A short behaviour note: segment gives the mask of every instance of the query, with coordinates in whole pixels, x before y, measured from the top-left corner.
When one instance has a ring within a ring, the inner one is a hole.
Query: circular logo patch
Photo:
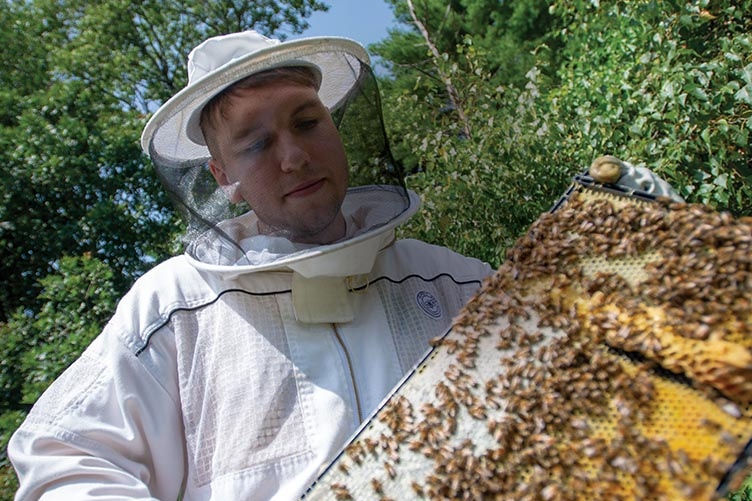
[[[425,313],[433,318],[438,318],[442,316],[442,311],[441,306],[436,297],[429,292],[425,291],[419,291],[416,296],[416,302]]]

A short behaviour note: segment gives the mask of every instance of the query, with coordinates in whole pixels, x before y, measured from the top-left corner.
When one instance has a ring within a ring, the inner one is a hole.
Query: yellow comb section
[[[581,187],[555,213],[543,215],[508,253],[507,261],[460,313],[451,330],[407,378],[309,490],[305,499],[359,499],[644,500],[710,499],[738,486],[752,471],[749,460],[752,421],[752,218],[738,220],[697,205],[644,201]]]

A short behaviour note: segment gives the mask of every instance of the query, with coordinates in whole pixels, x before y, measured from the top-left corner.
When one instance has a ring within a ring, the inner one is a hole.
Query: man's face
[[[219,184],[225,186],[236,186],[237,194],[251,206],[259,218],[259,228],[264,233],[284,236],[294,241],[308,243],[329,243],[344,237],[345,225],[340,209],[346,193],[348,181],[348,167],[345,152],[340,137],[327,109],[321,102],[314,88],[283,81],[257,87],[233,90],[221,116],[213,130],[220,158],[209,161],[210,170]]]

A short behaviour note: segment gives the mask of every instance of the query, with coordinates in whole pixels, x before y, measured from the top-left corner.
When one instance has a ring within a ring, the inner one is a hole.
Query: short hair
[[[219,118],[226,118],[225,112],[229,98],[236,90],[260,87],[276,82],[286,82],[318,89],[320,82],[317,74],[311,68],[304,66],[291,66],[274,68],[250,75],[233,84],[212,98],[201,110],[199,125],[210,153],[214,158],[219,160],[219,148],[214,133]]]

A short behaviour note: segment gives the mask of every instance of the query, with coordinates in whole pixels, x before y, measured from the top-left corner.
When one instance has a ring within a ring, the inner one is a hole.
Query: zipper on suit
[[[345,358],[346,365],[350,375],[356,408],[358,421],[358,425],[363,422],[363,418],[359,394],[356,382],[353,368],[349,353],[335,323],[332,323],[332,327],[336,338],[341,348]]]

